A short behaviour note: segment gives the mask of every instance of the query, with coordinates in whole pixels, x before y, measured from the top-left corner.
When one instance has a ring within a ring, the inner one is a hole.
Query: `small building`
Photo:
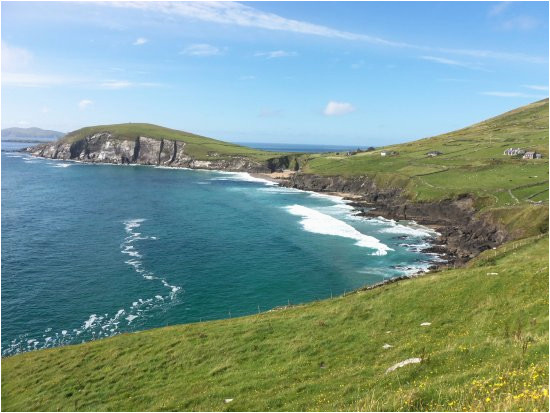
[[[518,156],[523,155],[527,152],[526,151],[520,148],[509,148],[504,151],[504,155],[511,156]]]
[[[383,151],[379,154],[384,157],[387,155],[387,152],[385,151]]]
[[[398,152],[394,151],[384,151],[380,152],[380,155],[383,156],[393,156],[398,155]]]
[[[431,151],[425,154],[428,155],[426,156],[433,157],[438,156],[443,154],[442,152],[438,151]]]
[[[525,152],[524,156],[523,154],[523,159],[538,159],[542,158],[542,154],[532,151],[528,151],[530,152]]]

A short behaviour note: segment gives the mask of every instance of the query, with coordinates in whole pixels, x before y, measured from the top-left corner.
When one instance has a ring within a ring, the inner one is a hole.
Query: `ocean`
[[[322,299],[397,276],[427,269],[438,257],[420,252],[436,234],[431,230],[411,223],[399,223],[381,218],[367,219],[356,216],[353,208],[340,198],[280,187],[247,174],[139,166],[98,165],[32,158],[24,154],[5,151],[18,146],[6,143],[2,145],[1,256],[2,355],[87,341],[122,333],[170,325],[249,315],[276,307]]]

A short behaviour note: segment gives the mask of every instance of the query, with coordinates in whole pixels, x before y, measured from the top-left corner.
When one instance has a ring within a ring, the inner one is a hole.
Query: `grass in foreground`
[[[2,410],[376,410],[471,410],[548,411],[548,235],[508,244],[483,253],[465,268],[435,273],[420,278],[297,307],[235,319],[176,326],[119,336],[85,344],[28,353],[2,359]],[[389,366],[412,357],[423,358],[421,364],[412,364],[385,375]],[[393,346],[384,350],[384,343]]]

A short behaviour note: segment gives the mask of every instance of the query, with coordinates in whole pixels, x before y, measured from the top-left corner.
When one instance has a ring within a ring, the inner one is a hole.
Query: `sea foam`
[[[377,250],[373,255],[386,255],[388,251],[392,251],[393,249],[382,243],[377,238],[363,234],[347,223],[331,216],[320,212],[314,209],[296,204],[284,207],[291,214],[303,218],[300,222],[305,231],[319,234],[337,236],[352,239],[356,241],[355,245],[371,249]]]

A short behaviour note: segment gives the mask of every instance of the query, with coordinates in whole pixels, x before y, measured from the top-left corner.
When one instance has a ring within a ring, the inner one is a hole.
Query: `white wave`
[[[407,221],[399,223],[392,219],[387,219],[380,216],[375,218],[369,218],[368,222],[372,224],[384,225],[385,227],[380,230],[379,232],[395,234],[402,235],[406,235],[414,237],[434,237],[440,234],[438,232],[430,228],[420,225],[413,221]]]
[[[218,180],[226,181],[237,181],[252,182],[261,183],[265,185],[272,186],[277,186],[277,183],[269,180],[253,176],[246,172],[234,172],[220,171],[216,171],[217,174],[227,175],[227,177],[217,177],[209,179],[214,181]]]
[[[73,164],[65,163],[59,163],[52,165],[52,167],[59,168],[66,168],[71,166]]]
[[[303,193],[304,191],[297,189],[293,188],[289,188],[278,186],[267,186],[269,187],[264,187],[258,188],[259,191],[280,194],[292,194]]]
[[[301,224],[305,231],[326,235],[330,235],[353,239],[356,241],[355,245],[371,249],[378,250],[372,255],[386,255],[388,251],[394,250],[381,242],[377,238],[363,234],[347,223],[331,216],[301,205],[295,205],[283,207],[291,214],[302,217]]]

